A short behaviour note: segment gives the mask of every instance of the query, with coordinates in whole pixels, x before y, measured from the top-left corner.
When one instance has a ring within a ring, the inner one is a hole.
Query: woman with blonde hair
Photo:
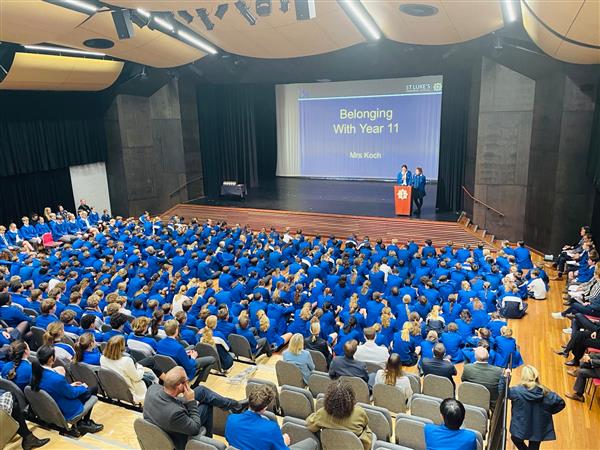
[[[308,381],[312,371],[316,368],[310,354],[307,350],[304,350],[304,335],[297,333],[290,338],[288,349],[283,352],[283,360],[292,364],[299,368],[302,373],[304,383],[308,385]]]
[[[563,399],[540,383],[538,370],[534,367],[526,364],[521,371],[521,378],[518,385],[508,388],[508,398],[512,402],[510,431],[512,443],[520,450],[536,450],[540,448],[541,442],[555,440],[556,436],[552,416],[565,408],[565,403]],[[504,395],[507,382],[507,378],[510,374],[510,369],[506,369],[504,375],[501,379],[498,387],[500,395]]]

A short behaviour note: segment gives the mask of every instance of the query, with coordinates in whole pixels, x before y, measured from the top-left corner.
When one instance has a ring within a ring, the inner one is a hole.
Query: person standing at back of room
[[[418,166],[415,170],[415,173],[412,177],[412,184],[413,190],[412,195],[413,201],[416,207],[415,215],[420,215],[423,203],[423,199],[426,194],[425,189],[426,182],[426,178],[423,174],[422,168]]]
[[[401,170],[397,175],[397,183],[398,185],[407,186],[411,186],[412,175],[408,168],[406,164],[402,164]]]

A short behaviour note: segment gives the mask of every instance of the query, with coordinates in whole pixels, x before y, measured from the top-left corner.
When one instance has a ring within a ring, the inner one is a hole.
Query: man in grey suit
[[[496,402],[498,395],[498,386],[502,372],[502,368],[488,364],[489,354],[486,348],[482,347],[478,347],[474,349],[475,363],[465,365],[461,380],[482,385],[489,389],[490,395],[491,407],[493,408]]]

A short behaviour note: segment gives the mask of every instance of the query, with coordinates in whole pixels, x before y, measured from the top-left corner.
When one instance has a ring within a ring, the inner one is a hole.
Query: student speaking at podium
[[[411,172],[408,169],[406,164],[402,165],[401,170],[397,175],[397,183],[398,185],[407,186],[411,186],[412,176]]]
[[[423,199],[426,194],[425,189],[426,182],[426,178],[423,174],[421,166],[415,169],[415,173],[412,177],[411,185],[413,189],[413,201],[416,207],[415,215],[420,215],[423,203]]]

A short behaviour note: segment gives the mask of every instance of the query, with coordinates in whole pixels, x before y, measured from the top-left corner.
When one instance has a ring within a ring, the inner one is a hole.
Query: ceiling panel
[[[600,1],[596,0],[593,1],[587,0],[582,6],[572,24],[567,35],[568,38],[581,42],[594,45],[600,45]]]

